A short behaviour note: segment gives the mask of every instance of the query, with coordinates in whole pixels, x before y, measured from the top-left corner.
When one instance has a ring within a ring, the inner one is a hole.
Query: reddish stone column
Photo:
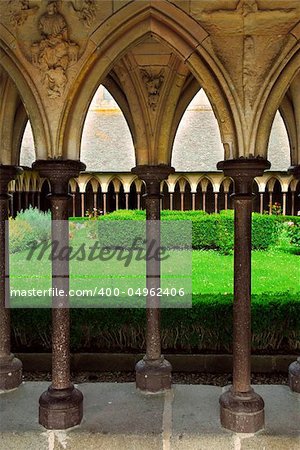
[[[202,194],[202,209],[205,213],[206,209],[206,191],[203,191]]]
[[[265,169],[270,169],[270,164],[266,159],[255,158],[249,159],[241,158],[234,160],[229,160],[218,163],[217,168],[223,170],[225,176],[231,177],[234,181],[235,191],[233,195],[235,216],[234,221],[235,240],[234,245],[234,292],[233,315],[233,385],[220,397],[221,415],[221,426],[236,432],[247,433],[254,433],[264,427],[264,401],[250,386],[251,368],[251,248],[251,231],[253,194],[252,189],[254,177],[263,175]]]
[[[129,193],[125,193],[125,209],[128,210],[129,208]]]
[[[181,211],[184,211],[185,210],[184,203],[185,192],[180,192],[180,203]]]
[[[94,209],[98,210],[96,209],[98,209],[97,200],[97,194],[98,196],[97,192],[95,192],[93,193],[93,197]]]
[[[272,215],[273,199],[273,191],[269,191],[269,215]]]
[[[141,193],[139,192],[137,192],[137,209],[140,210],[141,208],[141,200],[140,202],[141,198]]]
[[[107,212],[107,193],[103,193],[103,214],[105,215]]]
[[[196,193],[192,193],[192,210],[195,211],[196,207]]]
[[[170,192],[170,209],[172,212],[173,208],[173,196],[174,196],[173,192]]]
[[[52,262],[52,287],[57,291],[62,290],[66,293],[64,297],[53,296],[52,301],[52,383],[46,392],[41,395],[39,402],[39,423],[48,429],[64,429],[72,427],[81,422],[83,413],[83,397],[80,391],[76,389],[70,381],[70,353],[69,349],[70,333],[70,320],[68,296],[69,286],[69,262],[67,258],[62,261],[55,257]],[[68,184],[70,179],[78,176],[80,172],[85,169],[85,165],[78,161],[66,160],[40,160],[33,164],[34,170],[38,171],[41,177],[47,178],[51,185],[51,192],[49,196],[52,218],[52,239],[58,242],[58,253],[60,248],[68,245],[69,236],[68,213],[68,204],[71,197],[68,193]]]
[[[295,191],[291,191],[291,215],[293,216],[295,213]]]
[[[10,310],[8,306],[9,302],[9,278],[6,276],[8,272],[9,262],[8,243],[6,239],[6,222],[8,219],[8,211],[10,195],[8,193],[8,183],[15,178],[23,170],[14,166],[6,165],[0,165],[0,390],[10,390],[19,386],[22,380],[22,362],[11,353],[11,343]]]
[[[171,388],[171,374],[172,368],[169,362],[165,360],[161,352],[160,323],[160,300],[159,296],[149,296],[147,298],[147,316],[146,339],[146,354],[143,359],[136,364],[136,387],[142,391],[147,392],[157,393]],[[146,230],[147,245],[154,239],[156,245],[160,245],[160,199],[162,194],[160,192],[160,183],[164,180],[168,178],[169,174],[174,173],[174,169],[170,166],[161,164],[156,166],[144,165],[136,167],[131,171],[146,183],[145,205],[147,225]],[[153,258],[147,261],[146,273],[147,277],[147,286],[148,290],[154,287],[156,293],[160,285],[160,261]]]
[[[84,193],[79,194],[81,195],[81,217],[85,217],[85,193]]]
[[[289,365],[289,386],[291,390],[295,392],[300,393],[300,356],[299,356],[296,361]],[[298,166],[290,167],[289,172],[291,174],[297,179],[300,179],[300,165],[296,165]]]
[[[228,210],[228,191],[224,191],[224,209],[227,210]]]
[[[214,211],[217,215],[218,211],[218,192],[215,192],[214,195]]]

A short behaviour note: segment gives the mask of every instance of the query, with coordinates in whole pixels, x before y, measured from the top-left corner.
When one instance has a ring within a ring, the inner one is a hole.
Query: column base
[[[300,358],[299,358],[289,366],[289,373],[288,378],[289,382],[289,386],[291,390],[297,393],[300,393]]]
[[[220,413],[221,425],[225,428],[238,433],[254,433],[264,428],[264,400],[252,389],[246,393],[234,393],[232,387],[222,394],[219,401],[221,406]]]
[[[61,390],[55,389],[51,386],[41,396],[39,400],[39,423],[47,429],[51,429],[58,430],[70,428],[80,424],[83,416],[83,396],[81,392],[72,385],[70,388]]]
[[[11,390],[17,388],[21,384],[22,380],[22,364],[20,360],[16,358],[15,358],[13,354],[5,357],[0,357],[0,390]]]
[[[149,360],[145,357],[137,363],[135,368],[136,372],[136,388],[146,393],[160,393],[165,391],[171,389],[172,377],[172,367],[170,363],[162,356],[159,360]]]

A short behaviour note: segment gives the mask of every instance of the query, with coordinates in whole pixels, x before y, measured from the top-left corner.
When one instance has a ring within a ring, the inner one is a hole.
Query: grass
[[[300,293],[300,273],[299,256],[278,250],[272,251],[252,251],[252,290],[254,294],[283,292]],[[145,283],[145,264],[136,263],[128,269],[124,269],[123,262],[117,261],[102,262],[88,261],[72,261],[70,287],[74,289],[93,289],[97,287],[109,287],[116,286],[125,291],[129,287],[136,289]],[[215,251],[192,251],[192,294],[231,294],[233,290],[233,255],[223,255]],[[10,267],[11,289],[49,289],[51,285],[51,262],[47,259],[37,263],[36,258],[26,262],[27,251],[10,255]],[[186,293],[189,289],[188,279],[180,279],[181,271],[180,267],[190,264],[187,254],[181,264],[177,254],[171,263],[163,266],[165,275],[164,286],[177,287],[186,286]],[[28,300],[35,303],[50,305],[50,298],[43,300],[38,298]],[[73,298],[73,306],[80,306],[81,299],[78,299],[79,305]],[[119,273],[117,280],[111,281],[114,273]],[[169,275],[172,264],[175,268],[173,275]],[[185,277],[188,277],[188,271],[185,267]]]
[[[300,271],[299,256],[281,251],[274,250],[272,251],[252,251],[252,292],[258,294],[268,292],[300,292]],[[193,251],[193,293],[209,294],[222,293],[233,293],[233,255],[222,255],[214,251]]]

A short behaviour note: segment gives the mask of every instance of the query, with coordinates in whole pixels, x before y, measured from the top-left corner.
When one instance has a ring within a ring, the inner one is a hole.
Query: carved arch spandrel
[[[264,103],[264,106],[261,115],[259,115],[258,119],[256,138],[256,154],[258,154],[267,157],[268,144],[272,125],[275,115],[281,104],[287,91],[295,78],[300,76],[300,49],[287,61],[287,62],[278,75],[276,79],[272,84],[272,87],[266,95],[267,97]],[[291,161],[291,165],[296,165],[300,163],[300,147],[292,156],[297,159]]]
[[[35,145],[37,152],[37,157],[40,159],[45,159],[51,155],[52,144],[47,115],[37,89],[34,83],[21,60],[17,58],[9,47],[13,46],[14,38],[0,23],[0,66],[5,74],[11,78],[23,103],[31,122]]]
[[[122,13],[117,13],[106,21],[104,28],[100,27],[91,38],[90,43],[95,49],[69,92],[68,101],[63,112],[60,135],[64,137],[61,151],[65,157],[75,159],[79,157],[81,133],[88,106],[97,88],[112,69],[115,63],[127,52],[140,42],[152,34],[172,49],[187,65],[204,88],[211,102],[221,130],[222,139],[224,143],[228,141],[226,157],[234,157],[238,154],[238,150],[243,153],[243,142],[238,142],[236,129],[241,127],[235,124],[240,120],[238,111],[232,112],[235,106],[230,87],[224,78],[219,67],[211,68],[213,59],[209,58],[209,65],[205,59],[208,55],[206,50],[201,53],[201,42],[207,38],[207,34],[196,21],[170,3],[165,1],[155,2],[133,2],[122,8]],[[107,33],[107,29],[111,29],[111,33]],[[235,123],[232,119],[235,115]]]

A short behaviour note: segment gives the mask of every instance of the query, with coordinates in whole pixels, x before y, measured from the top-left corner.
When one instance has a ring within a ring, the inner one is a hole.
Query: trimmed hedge
[[[189,309],[161,309],[161,334],[163,351],[176,352],[230,352],[232,344],[232,295],[193,295],[193,307]],[[72,309],[71,314],[71,351],[92,352],[90,351],[139,352],[145,350],[145,328],[146,318],[144,309]],[[252,295],[252,350],[258,352],[281,352],[292,353],[300,349],[300,302],[299,295],[288,293]],[[51,351],[51,311],[43,309],[31,309],[12,310],[13,346],[13,351]]]
[[[166,221],[173,220],[175,221],[188,220],[192,221],[192,248],[198,250],[203,250],[214,249],[226,254],[232,252],[234,241],[234,215],[233,210],[222,211],[218,214],[207,214],[202,211],[175,211],[163,210],[161,216],[162,220]],[[261,215],[257,213],[253,213],[252,218],[252,250],[266,250],[275,244],[278,240],[282,229],[287,223],[294,223],[296,232],[300,226],[300,217],[291,216],[269,215]],[[145,211],[135,211],[120,210],[98,218],[101,220],[107,222],[120,220],[135,221],[145,220]],[[179,232],[180,228],[175,227],[175,231],[170,238],[174,246],[178,246],[182,245],[182,237]],[[128,232],[127,228],[130,227],[129,221],[127,227],[124,224],[124,230],[120,232],[123,236],[119,236],[120,240],[128,241]],[[293,245],[297,238],[295,237],[293,241],[291,236],[291,242]],[[81,219],[73,218],[70,220],[87,220]],[[169,242],[166,237],[163,242]]]

